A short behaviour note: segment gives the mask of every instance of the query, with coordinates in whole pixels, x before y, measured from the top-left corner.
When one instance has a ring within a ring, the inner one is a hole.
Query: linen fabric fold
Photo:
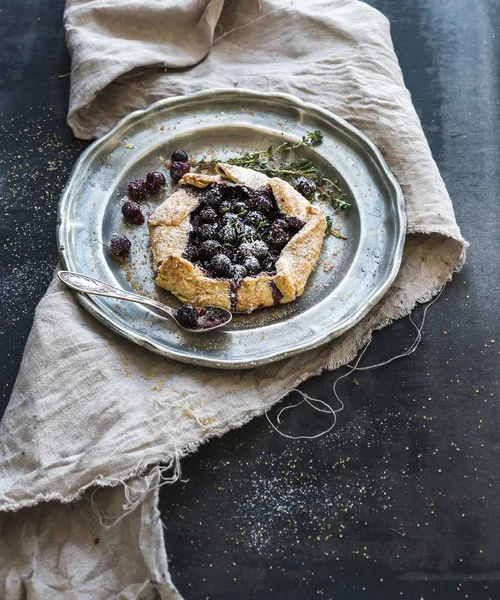
[[[352,360],[374,331],[408,314],[418,302],[429,301],[464,263],[466,244],[455,221],[452,204],[434,161],[408,93],[391,42],[388,22],[380,13],[358,0],[163,0],[68,0],[65,15],[67,40],[72,59],[71,92],[68,122],[76,136],[89,140],[103,133],[126,114],[162,98],[218,87],[238,87],[290,93],[328,109],[357,126],[377,144],[405,193],[408,232],[400,273],[386,296],[357,326],[326,346],[263,368],[237,372],[224,372],[177,363],[153,354],[115,335],[80,308],[70,292],[54,281],[38,307],[11,401],[0,427],[0,510],[5,511],[0,522],[0,587],[7,598],[22,598],[28,589],[34,598],[97,598],[181,598],[170,580],[156,505],[158,479],[150,473],[159,463],[175,462],[204,442],[261,414],[302,381],[326,369],[333,369]],[[106,529],[103,514],[125,515],[116,526]],[[120,544],[128,550],[115,563],[112,549]],[[96,512],[92,496],[100,498],[101,509]],[[132,503],[136,511],[124,510]],[[59,558],[50,549],[57,546]]]

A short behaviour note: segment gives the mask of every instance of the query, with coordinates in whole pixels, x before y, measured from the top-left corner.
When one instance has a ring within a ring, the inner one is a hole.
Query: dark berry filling
[[[301,219],[283,214],[279,210],[271,190],[265,189],[253,190],[245,186],[225,184],[214,184],[202,190],[193,189],[193,192],[199,194],[199,206],[191,213],[191,229],[189,233],[189,242],[184,252],[183,257],[205,270],[210,277],[239,281],[248,276],[254,276],[264,272],[273,276],[276,272],[276,263],[282,250],[290,240],[305,224]]]
[[[131,243],[129,239],[124,235],[115,236],[111,239],[109,248],[112,254],[117,257],[126,257],[130,253],[131,247]]]

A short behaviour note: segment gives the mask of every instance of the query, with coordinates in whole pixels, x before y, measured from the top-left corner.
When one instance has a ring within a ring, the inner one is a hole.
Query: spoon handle
[[[166,306],[154,300],[113,286],[104,282],[82,274],[68,271],[58,271],[58,278],[69,287],[79,292],[93,295],[97,295],[129,301],[150,306],[167,314],[174,317],[173,311]]]

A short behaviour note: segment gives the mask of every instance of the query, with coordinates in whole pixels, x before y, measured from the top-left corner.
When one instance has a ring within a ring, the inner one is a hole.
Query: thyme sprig
[[[302,147],[318,146],[323,140],[323,133],[319,130],[309,131],[298,143],[286,141],[278,145],[271,145],[267,150],[251,153],[246,153],[241,156],[223,160],[216,158],[209,161],[200,160],[193,165],[203,168],[213,168],[219,162],[225,162],[233,165],[252,169],[271,177],[279,177],[296,186],[301,178],[311,179],[316,185],[318,190],[318,197],[323,200],[329,201],[334,209],[343,211],[350,207],[346,194],[342,193],[337,180],[331,180],[323,175],[310,159],[300,158],[287,163],[279,160],[285,154],[296,150]]]
[[[326,216],[327,227],[326,228],[325,235],[332,235],[332,236],[342,240],[347,240],[347,237],[342,234],[338,230],[333,228],[333,221],[330,215]]]

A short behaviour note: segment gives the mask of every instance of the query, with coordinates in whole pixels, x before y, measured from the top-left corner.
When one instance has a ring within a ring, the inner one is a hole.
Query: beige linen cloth
[[[54,282],[38,307],[20,371],[0,432],[0,597],[11,599],[181,598],[170,580],[157,507],[158,483],[178,474],[177,458],[196,449],[202,443],[263,413],[287,391],[314,374],[349,362],[376,330],[409,313],[417,302],[428,301],[463,264],[466,246],[455,220],[452,205],[427,144],[392,48],[388,21],[379,12],[356,0],[68,0],[65,17],[68,46],[72,57],[71,94],[68,121],[76,136],[87,139],[100,135],[125,114],[162,98],[217,87],[241,87],[291,93],[327,108],[361,129],[378,145],[405,192],[408,233],[400,275],[382,301],[360,324],[337,340],[316,350],[255,371],[224,372],[185,365],[159,357],[113,334],[79,307],[68,291]],[[161,463],[172,465],[168,473],[153,466]]]

